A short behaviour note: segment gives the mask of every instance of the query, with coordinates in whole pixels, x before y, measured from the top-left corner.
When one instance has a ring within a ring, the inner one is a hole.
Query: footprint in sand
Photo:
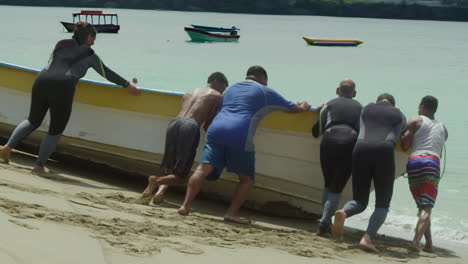
[[[13,223],[21,227],[22,227],[32,230],[39,230],[39,228],[35,227],[19,221],[18,220],[10,219],[9,218],[9,222]]]

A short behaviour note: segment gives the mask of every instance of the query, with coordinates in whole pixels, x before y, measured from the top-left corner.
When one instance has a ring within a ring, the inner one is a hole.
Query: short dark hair
[[[219,72],[213,72],[208,78],[207,83],[210,83],[216,80],[220,82],[224,83],[228,86],[229,86],[228,81],[226,77],[223,73]]]
[[[96,37],[96,31],[95,27],[91,24],[90,23],[81,21],[82,22],[78,22],[75,26],[74,34],[72,38],[76,40],[80,45],[84,43],[85,43],[86,40],[88,36]]]
[[[395,101],[394,97],[390,94],[386,93],[383,93],[378,96],[377,101],[378,102],[388,101],[390,103],[394,106],[395,106]]]
[[[423,105],[425,109],[429,111],[431,114],[435,114],[437,110],[438,106],[438,99],[433,96],[428,95],[424,97],[423,97],[421,101],[420,106]]]
[[[268,79],[268,76],[266,71],[263,67],[256,65],[255,66],[251,66],[247,71],[246,77],[247,76],[254,76],[259,78],[262,77],[266,77],[264,78]]]

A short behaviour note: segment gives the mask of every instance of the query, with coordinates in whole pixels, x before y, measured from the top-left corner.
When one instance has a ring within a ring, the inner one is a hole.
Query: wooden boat
[[[83,10],[79,13],[73,13],[73,23],[67,22],[60,22],[65,28],[69,32],[73,32],[75,28],[75,22],[84,21],[93,24],[93,25],[98,33],[117,33],[120,29],[120,25],[118,25],[118,14],[106,14],[101,11],[87,10]],[[81,16],[83,16],[84,20],[81,19]],[[113,23],[115,19],[115,24]]]
[[[331,39],[315,38],[303,37],[303,38],[309,45],[320,46],[357,46],[363,43],[362,41],[355,39]]]
[[[177,115],[181,105],[181,93],[144,89],[139,97],[131,96],[126,90],[113,85],[95,81],[81,80],[77,86],[72,116],[57,149],[58,153],[71,155],[78,158],[108,165],[128,172],[147,175],[157,174],[165,146],[165,136],[167,125]],[[320,214],[321,208],[320,204],[323,187],[322,175],[319,158],[320,140],[312,138],[310,130],[317,117],[316,110],[299,114],[290,114],[282,112],[273,112],[262,121],[255,136],[256,152],[256,180],[255,187],[245,206],[279,215],[301,217],[313,214]],[[38,71],[22,67],[0,62],[0,136],[4,141],[16,126],[28,115],[31,94],[31,87]],[[203,192],[214,197],[229,200],[238,181],[237,176],[225,171],[217,182],[207,182],[203,187]],[[41,137],[48,128],[47,117],[42,126],[23,142],[35,146],[40,144]],[[407,155],[398,150],[395,156],[398,173],[405,171]],[[343,203],[351,198],[350,180],[344,192]],[[204,142],[204,138],[202,134],[197,160]]]
[[[237,30],[234,30],[230,29],[230,31],[217,31],[216,29],[220,30],[222,28],[211,28],[215,30],[211,31],[213,32],[189,27],[185,27],[184,29],[193,41],[198,42],[233,42],[238,41],[240,37],[237,32]],[[210,28],[211,27],[204,27],[206,28]]]

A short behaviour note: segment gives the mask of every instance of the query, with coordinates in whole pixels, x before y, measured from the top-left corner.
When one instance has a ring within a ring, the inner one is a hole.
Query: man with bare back
[[[222,100],[222,95],[228,84],[228,82],[224,74],[220,72],[215,72],[209,76],[207,83],[207,87],[194,89],[184,95],[182,99],[182,107],[176,119],[169,124],[166,134],[166,141],[164,157],[161,164],[161,168],[165,176],[160,177],[152,176],[148,177],[148,185],[141,197],[136,200],[135,203],[142,204],[148,204],[152,199],[155,204],[160,204],[169,185],[180,184],[184,183],[192,167],[199,142],[200,136],[200,126],[204,126],[205,132],[218,111]]]

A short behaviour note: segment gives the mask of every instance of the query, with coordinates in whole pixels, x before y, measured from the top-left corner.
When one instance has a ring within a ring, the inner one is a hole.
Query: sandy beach
[[[176,211],[183,198],[183,193],[171,192],[162,205],[145,206],[131,203],[144,188],[144,179],[122,180],[120,176],[115,178],[100,171],[93,173],[92,169],[67,166],[59,162],[51,162],[50,166],[54,173],[46,176],[40,176],[29,173],[36,157],[18,152],[13,155],[11,164],[0,164],[0,259],[1,264],[20,263],[155,263],[167,261],[202,263],[372,263],[467,263],[468,257],[447,249],[437,248],[435,253],[413,253],[406,250],[409,242],[401,239],[380,236],[375,240],[378,248],[382,251],[381,255],[366,253],[356,246],[362,231],[347,229],[345,240],[339,243],[330,238],[323,238],[315,235],[316,221],[273,217],[245,210],[240,215],[256,219],[256,223],[250,226],[232,224],[221,221],[226,204],[202,199],[196,200],[192,214],[186,217],[178,215]]]

